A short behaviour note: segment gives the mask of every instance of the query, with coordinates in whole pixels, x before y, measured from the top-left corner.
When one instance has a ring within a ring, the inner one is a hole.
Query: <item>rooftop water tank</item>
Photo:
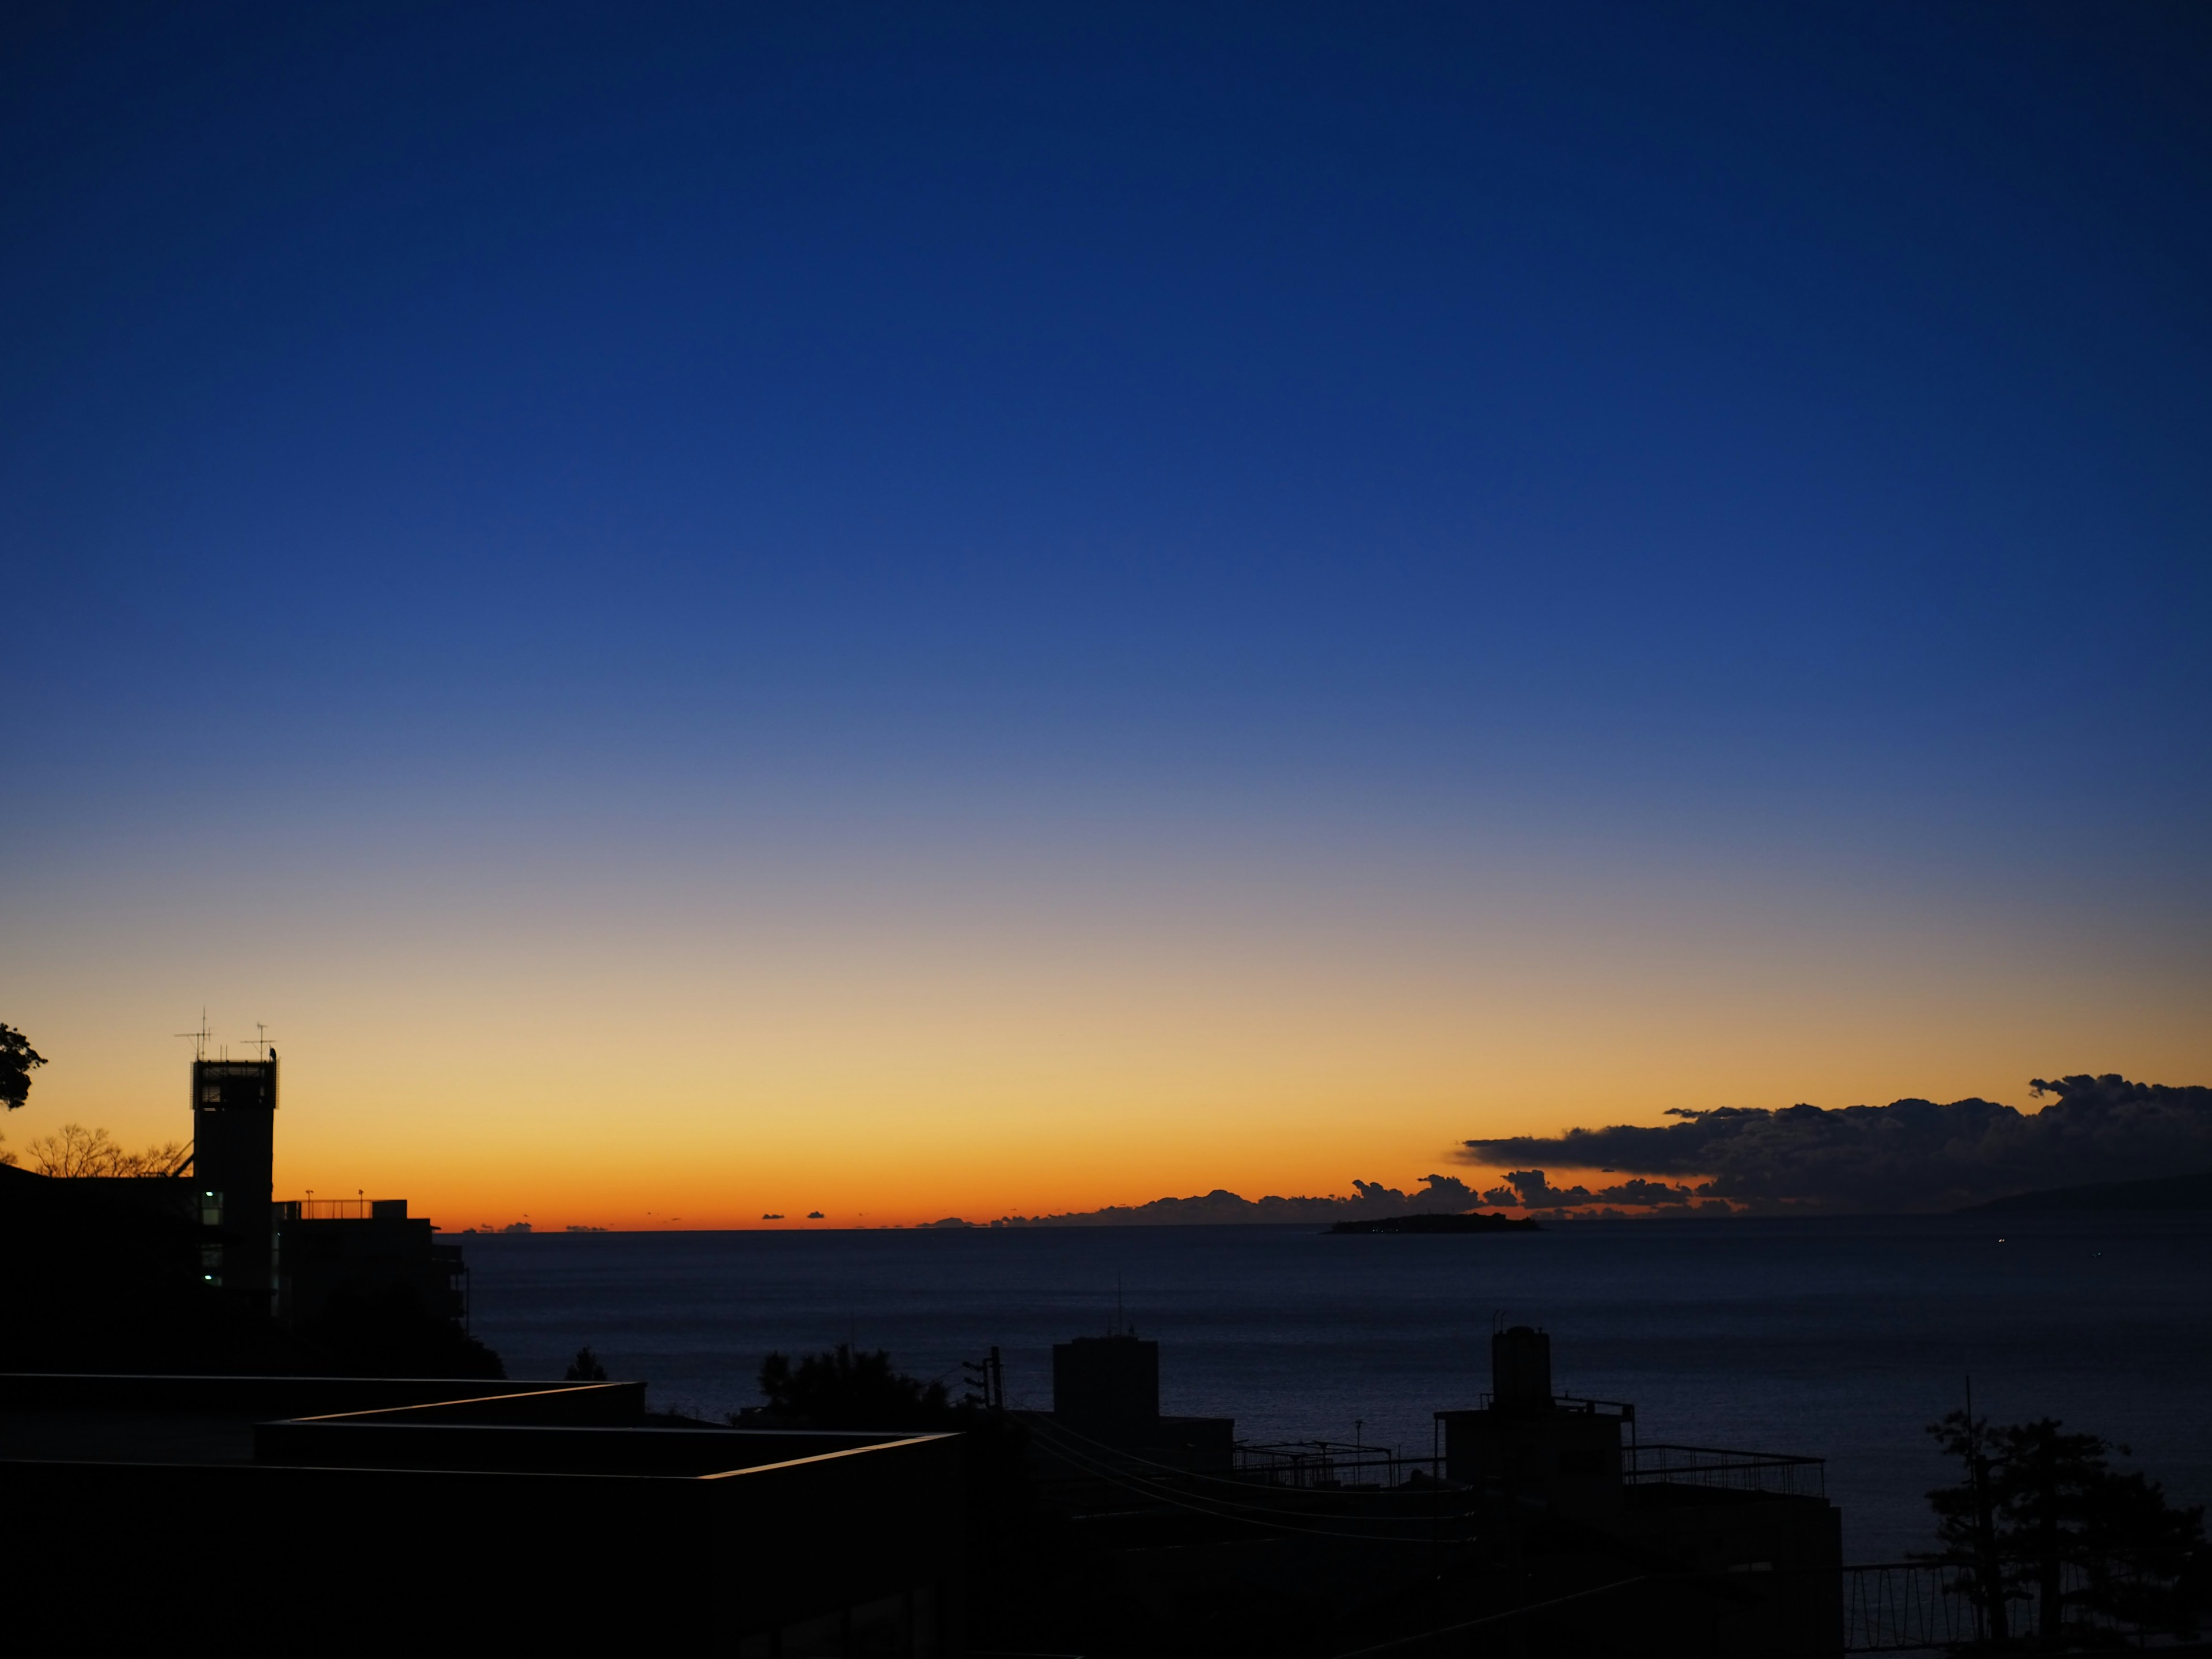
[[[1495,1409],[1511,1411],[1547,1410],[1553,1405],[1548,1334],[1539,1329],[1521,1325],[1492,1333],[1492,1403]]]

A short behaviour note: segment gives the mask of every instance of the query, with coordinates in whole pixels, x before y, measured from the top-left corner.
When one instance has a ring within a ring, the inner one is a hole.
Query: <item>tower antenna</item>
[[[198,1030],[173,1035],[180,1037],[188,1037],[195,1040],[195,1061],[199,1061],[206,1059],[206,1050],[211,1037],[207,1018],[206,1011],[204,1006],[202,1018]]]

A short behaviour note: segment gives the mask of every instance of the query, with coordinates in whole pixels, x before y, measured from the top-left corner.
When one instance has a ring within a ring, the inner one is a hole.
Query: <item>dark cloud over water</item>
[[[1375,1182],[1353,1181],[1353,1196],[1268,1196],[1249,1200],[1222,1188],[1188,1197],[1164,1197],[1139,1205],[1111,1206],[1097,1211],[1032,1218],[1008,1217],[997,1225],[1184,1224],[1264,1222],[1331,1222],[1420,1212],[1461,1212],[1476,1204],[1478,1194],[1458,1176],[1432,1174],[1423,1177],[1423,1187],[1409,1193]]]
[[[1467,1162],[1507,1169],[1501,1183],[1481,1191],[1456,1176],[1430,1174],[1412,1191],[1355,1180],[1352,1195],[1245,1197],[1225,1189],[1090,1212],[1001,1218],[994,1226],[1329,1222],[1486,1206],[1546,1211],[1601,1208],[1636,1213],[1796,1210],[1841,1212],[1946,1209],[2033,1188],[2212,1170],[2212,1088],[2139,1084],[2110,1074],[2033,1080],[2030,1088],[2051,1103],[2033,1112],[1975,1097],[1942,1104],[1912,1097],[1878,1107],[1675,1109],[1672,1124],[1569,1129],[1559,1135],[1468,1140],[1461,1155]],[[1548,1170],[1601,1170],[1604,1178],[1553,1182]]]
[[[1917,1097],[1876,1107],[1675,1109],[1674,1124],[1570,1129],[1557,1136],[1468,1140],[1462,1156],[1474,1164],[1510,1166],[1505,1185],[1484,1194],[1486,1203],[1522,1203],[1531,1208],[1597,1204],[1644,1210],[1686,1207],[1723,1200],[1758,1210],[1802,1209],[1851,1212],[1943,1209],[2028,1189],[2212,1169],[2212,1088],[2139,1084],[2110,1074],[2033,1080],[2031,1089],[2053,1102],[2033,1113],[1976,1097],[1942,1104]],[[1546,1165],[1626,1176],[1628,1180],[1556,1188],[1547,1179]]]

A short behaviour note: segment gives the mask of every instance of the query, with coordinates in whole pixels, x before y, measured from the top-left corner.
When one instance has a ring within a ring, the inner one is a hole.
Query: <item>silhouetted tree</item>
[[[2147,1475],[2113,1470],[2109,1455],[2129,1451],[2092,1434],[2065,1432],[2058,1419],[2045,1419],[1998,1428],[1955,1411],[1929,1430],[1948,1455],[1960,1459],[1966,1478],[1960,1485],[1929,1492],[1944,1549],[1936,1559],[1957,1565],[1995,1643],[2008,1640],[2006,1598],[2024,1595],[2034,1599],[2039,1632],[2048,1641],[2084,1613],[2117,1618],[2143,1626],[2191,1630],[2206,1600],[2209,1566],[2200,1507],[2177,1509]]]
[[[25,1105],[31,1085],[30,1071],[48,1063],[44,1057],[33,1049],[22,1032],[0,1022],[0,1103],[11,1111]]]
[[[174,1140],[136,1153],[126,1151],[103,1128],[87,1129],[72,1122],[60,1127],[55,1133],[28,1143],[26,1148],[33,1172],[58,1178],[149,1176],[174,1175],[185,1158],[186,1148]]]
[[[1999,1548],[1986,1420],[1957,1410],[1928,1428],[1946,1455],[1960,1460],[1966,1477],[1960,1486],[1933,1490],[1927,1495],[1937,1518],[1937,1537],[1943,1548],[1934,1557],[1960,1570],[1955,1586],[1965,1592],[1982,1613],[1983,1627],[1990,1639],[2002,1644],[2008,1638],[2005,1571]]]
[[[769,1354],[762,1363],[757,1381],[766,1405],[754,1411],[731,1414],[732,1425],[741,1427],[957,1431],[962,1434],[966,1463],[971,1591],[979,1605],[1007,1606],[1051,1579],[1047,1563],[1064,1543],[1060,1528],[1040,1515],[1025,1446],[1026,1432],[1018,1418],[972,1399],[953,1402],[942,1381],[926,1382],[896,1370],[886,1351],[857,1352],[847,1343],[793,1360],[780,1352]]]
[[[963,1414],[950,1401],[942,1381],[926,1382],[893,1370],[888,1352],[857,1352],[847,1343],[830,1352],[804,1356],[795,1364],[781,1352],[765,1357],[758,1376],[759,1390],[769,1403],[761,1415],[781,1425],[818,1429],[939,1428],[957,1426]]]
[[[564,1373],[563,1380],[570,1382],[605,1382],[609,1375],[592,1348],[587,1345],[580,1347]]]

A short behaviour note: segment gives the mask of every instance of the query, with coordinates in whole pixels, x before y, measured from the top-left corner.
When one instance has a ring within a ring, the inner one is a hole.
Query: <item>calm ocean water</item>
[[[1473,1405],[1487,1385],[1487,1336],[1494,1312],[1550,1330],[1558,1386],[1581,1395],[1637,1402],[1643,1439],[1820,1455],[1852,1559],[1887,1559],[1926,1543],[1924,1491],[1946,1475],[1921,1429],[1959,1401],[1970,1372],[1978,1411],[2002,1421],[2049,1414],[2133,1446],[2136,1461],[2187,1502],[2212,1498],[2212,1217],[2071,1217],[2028,1220],[1955,1218],[1586,1222],[1522,1237],[1330,1237],[1304,1228],[1247,1227],[866,1232],[591,1234],[468,1237],[476,1328],[517,1376],[557,1376],[579,1344],[591,1343],[617,1376],[648,1380],[654,1405],[716,1413],[757,1400],[752,1378],[764,1352],[818,1349],[846,1339],[889,1349],[902,1370],[959,1384],[958,1362],[1001,1346],[1011,1404],[1049,1406],[1049,1344],[1110,1324],[1118,1281],[1130,1322],[1161,1344],[1164,1410],[1237,1417],[1241,1438],[1354,1438],[1426,1455],[1434,1409]]]

